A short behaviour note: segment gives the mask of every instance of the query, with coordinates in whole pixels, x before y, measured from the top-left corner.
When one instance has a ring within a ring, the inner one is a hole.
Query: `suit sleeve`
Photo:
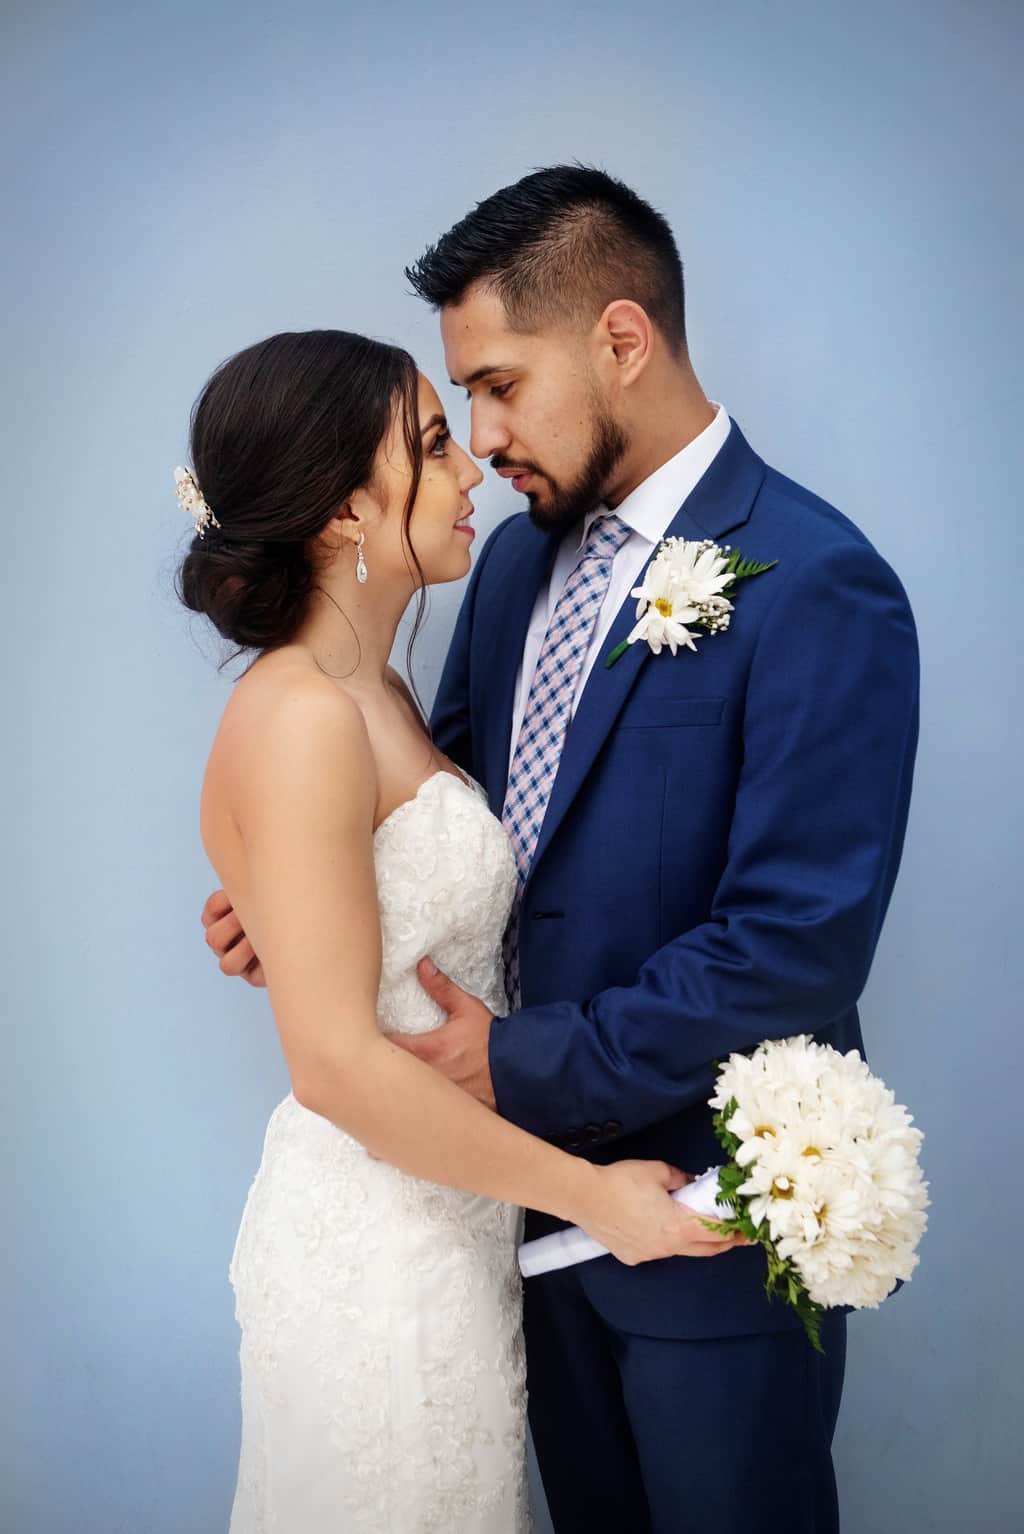
[[[533,1007],[492,1025],[490,1058],[498,1111],[534,1133],[556,1137],[582,1122],[616,1120],[627,1135],[708,1097],[711,1062],[770,1038],[821,1031],[854,1005],[865,983],[898,868],[906,825],[918,728],[918,656],[913,614],[897,577],[869,544],[851,541],[810,555],[784,582],[764,617],[751,665],[743,724],[743,757],[725,863],[708,919],[653,953],[630,986],[604,990],[582,1005],[563,1002]],[[684,867],[686,826],[678,826],[678,860]]]
[[[474,760],[470,721],[470,691],[472,636],[478,590],[486,563],[500,535],[513,518],[507,518],[490,534],[473,569],[459,613],[431,713],[431,731],[434,742],[456,765],[479,779],[481,770]]]

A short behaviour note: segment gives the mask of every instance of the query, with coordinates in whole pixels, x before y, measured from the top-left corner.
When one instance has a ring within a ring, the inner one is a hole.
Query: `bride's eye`
[[[431,457],[437,453],[439,448],[441,449],[439,456],[445,456],[446,447],[451,438],[451,433],[448,431],[440,431],[434,441],[430,450]]]

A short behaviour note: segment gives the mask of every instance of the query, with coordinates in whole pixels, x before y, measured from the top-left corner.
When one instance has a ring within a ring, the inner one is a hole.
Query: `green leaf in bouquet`
[[[714,1115],[713,1126],[716,1137],[726,1154],[731,1165],[735,1160],[735,1156],[740,1146],[740,1140],[728,1130],[728,1122],[736,1111],[738,1104],[733,1097],[720,1112]],[[745,1179],[741,1172],[741,1181]]]
[[[809,1341],[816,1351],[823,1354],[820,1331],[824,1308],[812,1301],[794,1264],[789,1260],[780,1258],[772,1240],[766,1220],[755,1226],[749,1211],[749,1200],[738,1192],[747,1179],[747,1170],[738,1166],[735,1159],[741,1142],[727,1127],[739,1104],[731,1098],[723,1109],[714,1115],[713,1125],[716,1136],[728,1159],[728,1163],[719,1169],[719,1196],[731,1205],[734,1214],[720,1221],[707,1219],[702,1222],[710,1229],[741,1234],[763,1249],[766,1261],[765,1290],[770,1300],[778,1299],[792,1307],[800,1318]]]

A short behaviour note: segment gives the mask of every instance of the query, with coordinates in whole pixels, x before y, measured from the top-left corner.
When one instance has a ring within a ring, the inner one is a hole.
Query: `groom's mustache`
[[[546,478],[548,477],[540,467],[531,461],[514,461],[499,455],[493,457],[490,461],[491,468],[496,471],[505,470],[514,470],[518,473],[533,473]]]

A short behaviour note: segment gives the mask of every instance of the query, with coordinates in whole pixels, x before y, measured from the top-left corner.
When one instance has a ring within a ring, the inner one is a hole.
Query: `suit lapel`
[[[628,635],[635,623],[636,600],[628,596],[617,614],[585,686],[567,736],[530,869],[528,882],[582,785],[651,653],[644,642],[631,645],[610,670],[606,665],[607,656]],[[727,438],[715,459],[668,526],[665,536],[694,540],[718,539],[747,521],[766,469],[763,462],[748,445],[734,421]]]
[[[535,528],[525,515],[518,545],[502,568],[500,580],[488,591],[486,613],[478,614],[474,630],[481,660],[479,674],[486,679],[481,704],[484,725],[478,736],[484,743],[484,777],[491,811],[500,818],[507,782],[516,682],[528,628],[540,586],[547,580],[558,549],[558,539]]]

